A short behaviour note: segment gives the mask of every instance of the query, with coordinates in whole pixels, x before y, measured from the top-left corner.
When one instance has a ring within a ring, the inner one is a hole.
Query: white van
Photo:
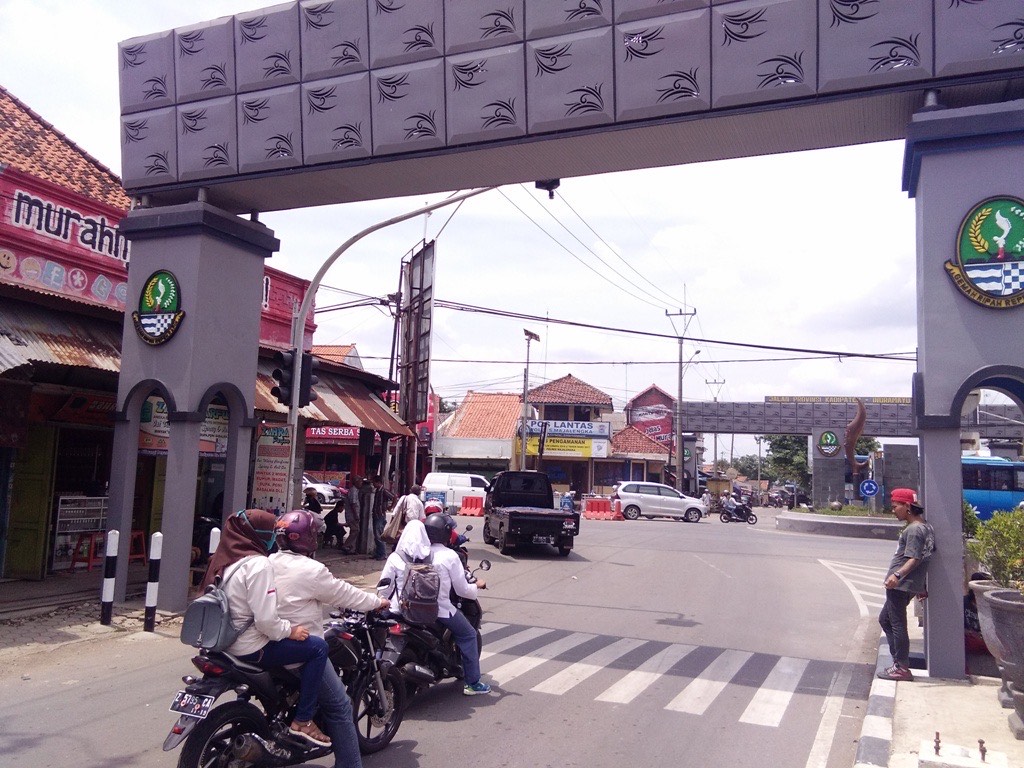
[[[426,476],[421,484],[421,498],[425,502],[431,499],[437,499],[443,501],[448,512],[452,514],[457,513],[461,507],[466,496],[477,496],[484,499],[488,480],[482,475],[439,472],[430,472]]]

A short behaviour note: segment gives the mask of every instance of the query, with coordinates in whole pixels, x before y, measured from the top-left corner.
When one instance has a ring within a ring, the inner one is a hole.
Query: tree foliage
[[[766,457],[768,473],[775,479],[782,481],[790,481],[807,488],[810,483],[810,475],[807,458],[807,437],[799,435],[764,435],[765,439],[769,445]]]
[[[755,480],[758,476],[758,455],[751,454],[738,457],[733,463],[739,474]],[[765,474],[764,469],[764,461],[762,457],[762,478]]]

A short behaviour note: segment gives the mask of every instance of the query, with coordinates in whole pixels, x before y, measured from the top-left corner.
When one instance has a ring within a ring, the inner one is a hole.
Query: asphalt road
[[[365,766],[610,766],[618,764],[700,766],[852,767],[873,665],[880,572],[888,560],[892,543],[776,532],[767,520],[755,527],[706,520],[696,525],[668,521],[584,522],[577,549],[566,560],[545,546],[504,557],[472,535],[471,558],[488,557],[493,563],[483,597],[486,623],[484,673],[496,690],[488,697],[464,697],[457,683],[443,684],[413,700],[396,740],[385,752],[365,758]],[[17,669],[0,670],[0,762],[34,766],[173,766],[179,752],[163,753],[160,745],[174,719],[166,709],[184,674],[191,671],[188,651],[170,630],[158,634],[136,633],[33,657]]]

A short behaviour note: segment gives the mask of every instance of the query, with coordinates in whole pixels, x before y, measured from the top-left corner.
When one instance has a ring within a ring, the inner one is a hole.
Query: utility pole
[[[696,310],[671,312],[665,310],[666,315],[670,318],[677,316],[683,316],[687,318],[684,324],[683,334],[678,336],[678,393],[674,417],[675,435],[674,433],[676,460],[676,481],[675,486],[678,491],[683,492],[683,458],[684,452],[682,434],[682,416],[684,361],[684,339],[686,330],[690,321],[696,314]],[[698,349],[691,359],[700,353]]]
[[[520,442],[520,461],[519,470],[526,470],[527,442],[528,436],[527,423],[529,411],[528,398],[529,373],[530,355],[530,345],[531,341],[540,341],[539,335],[523,328],[526,341],[526,364],[524,372]]]
[[[718,468],[718,428],[716,423],[716,429],[714,433],[714,447],[713,470],[714,475],[717,479],[719,473]],[[718,386],[713,392],[713,401],[717,402],[720,391],[725,382],[724,380],[706,380],[706,385],[710,387]]]

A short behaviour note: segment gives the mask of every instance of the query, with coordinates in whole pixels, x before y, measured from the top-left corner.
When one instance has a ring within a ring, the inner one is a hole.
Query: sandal
[[[292,722],[288,729],[290,734],[301,737],[315,745],[325,747],[330,747],[332,743],[330,737],[323,733],[316,724],[311,721],[302,722],[297,720]]]

